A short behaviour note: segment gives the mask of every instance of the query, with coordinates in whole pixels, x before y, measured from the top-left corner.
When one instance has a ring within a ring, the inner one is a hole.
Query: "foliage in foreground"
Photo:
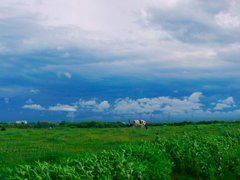
[[[95,179],[99,180],[104,179],[114,179],[118,180],[127,179],[160,179],[168,179],[171,173],[171,169],[172,163],[167,157],[165,153],[161,151],[153,144],[149,142],[143,142],[143,144],[137,145],[124,145],[120,149],[108,151],[104,151],[100,153],[94,154],[90,154],[84,157],[74,158],[64,158],[59,161],[55,163],[39,162],[33,165],[23,165],[12,171],[9,168],[10,175],[7,179],[15,180],[16,179],[42,179],[46,180],[55,179],[73,180],[78,179]]]
[[[236,132],[231,129],[223,129],[223,136],[202,136],[198,133],[192,134],[183,133],[183,137],[179,138],[180,137],[175,136],[167,140],[158,140],[158,144],[161,150],[166,152],[170,158],[174,162],[174,166],[173,173],[183,175],[197,179],[240,179],[240,131]]]
[[[118,149],[109,151],[104,151],[100,153],[89,154],[85,156],[80,156],[77,158],[63,158],[55,163],[37,162],[32,165],[22,165],[14,169],[10,169],[6,170],[6,176],[0,178],[13,180],[18,179],[42,179],[46,180],[57,179],[70,179],[74,180],[81,179],[114,179],[118,180],[123,179],[173,179],[187,178],[202,179],[240,179],[240,132],[229,129],[223,129],[223,136],[201,136],[200,134],[196,133],[189,134],[185,133],[180,137],[178,136],[174,136],[168,139],[161,139],[157,138],[155,142],[145,141],[139,143],[127,144]]]

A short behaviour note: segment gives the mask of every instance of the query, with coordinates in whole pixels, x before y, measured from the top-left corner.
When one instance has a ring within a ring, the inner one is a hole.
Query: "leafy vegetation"
[[[218,136],[214,135],[208,136],[202,136],[198,133],[193,134],[185,133],[180,137],[174,136],[168,139],[158,140],[159,145],[161,150],[166,152],[174,163],[174,168],[173,170],[175,174],[179,174],[194,178],[207,179],[223,179],[240,178],[240,145],[239,147],[240,139],[240,132],[236,132],[231,129],[223,129],[224,136]]]
[[[12,171],[12,176],[8,177],[13,180],[16,179],[33,179],[37,177],[40,179],[67,179],[65,180],[74,179],[120,179],[118,180],[127,179],[157,179],[161,176],[161,179],[168,179],[171,173],[172,162],[167,158],[166,154],[161,151],[152,144],[148,142],[144,142],[146,143],[135,145],[125,145],[120,148],[116,150],[104,151],[100,153],[94,154],[90,154],[84,157],[68,158],[64,158],[57,162],[53,163],[42,162],[38,162],[33,165],[24,165],[20,166],[14,171]]]
[[[0,170],[0,179],[6,180],[23,179],[104,179],[213,179],[240,179],[240,124],[236,123],[232,124],[217,124],[205,125],[165,126],[155,126],[148,129],[116,128],[76,128],[58,127],[54,129],[6,129],[8,130],[0,133],[1,140],[0,153],[0,163],[2,166]]]

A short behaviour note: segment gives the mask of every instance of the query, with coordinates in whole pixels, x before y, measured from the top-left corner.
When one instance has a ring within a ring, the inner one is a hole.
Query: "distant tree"
[[[43,121],[43,122],[38,121],[35,125],[34,123],[34,128],[42,128],[57,127],[58,125],[58,124],[51,122],[47,121]]]
[[[63,122],[59,123],[60,126],[65,126],[63,125],[69,124],[65,121],[61,121]]]

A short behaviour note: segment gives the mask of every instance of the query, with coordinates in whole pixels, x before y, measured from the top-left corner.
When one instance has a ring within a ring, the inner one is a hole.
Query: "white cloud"
[[[78,106],[76,105],[72,106],[68,105],[57,104],[56,106],[51,106],[47,109],[49,110],[52,111],[64,111],[73,112],[77,111]],[[30,105],[25,105],[21,107],[24,108],[38,110],[48,110],[45,108],[40,105],[36,104],[32,104]],[[32,103],[32,100],[30,99],[26,102],[28,103]]]
[[[233,97],[229,97],[223,100],[218,100],[218,102],[214,108],[212,109],[217,110],[223,110],[225,108],[236,107],[236,103],[234,101]]]
[[[219,100],[219,102],[226,104],[235,104],[233,97],[229,97],[223,100]]]
[[[239,28],[240,26],[240,13],[239,8],[240,10],[240,4],[235,1],[230,1],[230,6],[228,10],[222,11],[215,16],[215,19],[217,23],[218,24],[224,28],[228,28],[230,29],[235,28]]]
[[[32,99],[28,99],[26,102],[26,103],[31,104],[33,103],[33,100]]]
[[[239,23],[240,15],[239,17],[235,16],[230,15],[232,14],[226,13],[221,13],[216,16],[216,20],[219,25],[224,27],[227,28],[235,28],[240,27],[240,21]]]
[[[41,87],[46,92],[39,82],[46,82],[44,78],[53,72],[64,84],[67,78],[72,78],[73,74],[82,78],[90,79],[94,76],[100,79],[107,77],[130,77],[136,77],[140,79],[146,79],[153,82],[157,80],[168,80],[171,87],[172,79],[183,82],[187,79],[197,79],[210,80],[211,83],[204,82],[205,87],[194,90],[193,94],[188,97],[176,98],[165,96],[135,99],[126,98],[118,99],[113,105],[106,101],[99,102],[96,98],[88,101],[81,100],[73,106],[59,104],[48,108],[53,111],[61,110],[70,112],[76,112],[78,107],[84,110],[113,113],[119,115],[158,113],[165,114],[169,112],[177,114],[202,111],[202,105],[201,101],[202,93],[197,91],[203,91],[207,89],[206,84],[217,82],[212,79],[231,78],[236,79],[240,76],[239,65],[240,12],[239,1],[235,0],[228,1],[224,0],[215,1],[189,0],[150,0],[146,1],[136,0],[111,1],[107,0],[98,1],[94,0],[71,0],[71,4],[65,0],[8,0],[0,4],[0,18],[1,30],[0,54],[5,56],[0,59],[1,78],[10,86],[0,87],[0,94],[1,98],[29,95],[29,86],[27,89],[27,82],[33,81],[30,92],[37,95],[40,91],[35,87]],[[232,98],[218,101],[214,106],[214,111],[236,106]],[[168,94],[170,95],[175,88],[179,90],[174,92],[179,96],[183,91],[175,84]],[[18,79],[20,83],[24,82],[24,86],[13,85]],[[40,105],[35,104],[35,109],[43,109]],[[130,95],[123,94],[118,97],[125,97]],[[24,108],[34,108],[33,105]],[[15,82],[11,79],[18,78]],[[28,103],[33,104],[29,99]]]
[[[192,94],[187,98],[182,99],[184,100],[167,97],[148,98],[144,98],[135,100],[133,100],[129,98],[122,99],[122,98],[115,101],[114,110],[113,108],[112,113],[123,114],[135,114],[144,113],[161,112],[164,114],[170,112],[173,114],[184,113],[188,113],[197,110],[201,109],[202,104],[197,102],[201,101],[198,99],[200,98],[202,94],[201,92],[197,92]]]
[[[9,98],[4,98],[5,103],[9,103]]]
[[[66,105],[58,104],[55,106],[50,106],[48,109],[51,111],[74,111],[72,112],[77,111],[77,106],[75,105],[76,106],[72,106]]]
[[[39,92],[39,90],[37,89],[33,89],[29,91],[34,94],[38,94]]]
[[[87,106],[96,105],[96,101],[94,100],[89,100],[91,101],[86,101],[85,104]]]
[[[218,103],[216,106],[215,108],[214,106],[214,110],[223,110],[223,108],[230,108],[231,106],[227,104]]]
[[[202,96],[202,92],[196,92],[192,94],[191,94],[188,99],[190,102],[199,102],[200,100],[198,99]]]
[[[33,104],[31,105],[25,105],[21,107],[24,108],[29,109],[40,110],[47,110],[45,108],[37,104]]]
[[[81,99],[76,103],[72,106],[68,105],[57,104],[56,106],[51,106],[47,109],[37,104],[25,105],[21,108],[24,108],[38,110],[61,111],[66,111],[69,113],[65,116],[73,120],[78,115],[77,111],[87,112],[92,112],[91,117],[95,116],[93,112],[99,113],[103,113],[108,116],[108,118],[112,117],[116,120],[126,120],[130,118],[139,118],[148,120],[151,113],[154,121],[158,120],[164,121],[178,119],[186,119],[194,121],[194,120],[209,119],[223,119],[232,118],[232,116],[237,116],[239,114],[239,110],[232,111],[226,112],[216,111],[212,111],[212,109],[203,110],[203,105],[200,100],[201,97],[203,97],[202,92],[195,92],[187,97],[178,98],[174,98],[166,96],[163,96],[151,98],[141,98],[136,100],[129,98],[121,98],[116,100],[112,105],[107,101],[105,100],[98,103],[95,99],[90,100],[86,101]],[[213,110],[222,110],[225,108],[236,107],[236,104],[232,96],[227,98],[218,100],[218,103],[210,103],[215,106]],[[79,119],[86,119],[84,116]],[[89,115],[88,119],[91,119]]]
[[[79,101],[79,105],[84,109],[91,110],[97,112],[103,112],[110,108],[110,103],[109,105],[108,101],[105,100],[99,103],[99,104],[95,101],[97,100],[91,100],[87,101],[80,99]]]
[[[79,105],[83,107],[88,106],[95,106],[96,105],[96,101],[95,100],[91,100],[87,101],[80,99],[79,101]]]
[[[110,103],[109,105],[108,101],[102,101],[100,104],[96,105],[94,109],[93,110],[93,111],[98,112],[102,112],[106,110],[110,107]]]
[[[132,114],[137,113],[141,112],[140,113],[144,112],[144,109],[140,107],[140,104],[136,101],[129,98],[120,98],[122,99],[117,99],[115,102],[115,108],[113,109],[113,113],[120,114]]]
[[[71,74],[68,72],[58,72],[57,74],[59,78],[62,76],[64,76],[68,78],[71,78]]]
[[[1,7],[12,9],[7,13],[3,13],[2,20],[8,22],[9,15],[15,21],[8,24],[16,24],[20,27],[29,27],[34,28],[27,31],[18,31],[25,28],[18,28],[12,33],[19,38],[11,47],[6,47],[16,51],[22,48],[22,52],[27,50],[32,51],[41,49],[56,49],[59,53],[55,57],[65,57],[58,63],[51,64],[46,63],[44,66],[36,67],[48,71],[59,72],[58,76],[64,76],[70,78],[72,73],[89,76],[104,76],[121,75],[144,77],[143,75],[147,74],[154,77],[176,77],[193,78],[215,76],[213,77],[225,76],[221,70],[226,68],[226,64],[231,68],[234,65],[228,62],[231,50],[227,48],[224,42],[220,44],[215,42],[222,34],[215,25],[214,13],[218,13],[217,17],[224,13],[230,14],[233,19],[239,17],[239,8],[233,8],[239,6],[237,1],[232,1],[233,3],[223,1],[219,2],[214,2],[179,0],[164,1],[160,0],[139,1],[139,0],[112,2],[105,0],[99,2],[92,0],[87,1],[81,0],[72,0],[70,4],[64,0],[51,0],[53,1],[42,0],[40,4],[35,1],[27,0],[21,1],[13,0],[10,2],[5,2]],[[95,57],[100,57],[93,60],[82,61],[82,52],[90,53]],[[232,38],[224,37],[230,41],[235,41],[240,34],[237,32],[232,34],[226,33]],[[72,49],[80,51],[74,51],[74,56],[80,56],[75,59],[68,60]],[[229,53],[225,58],[220,60],[223,49]],[[209,70],[213,69],[212,73],[201,73],[205,70]],[[6,27],[3,32],[8,32],[7,29],[11,27]],[[29,17],[32,20],[26,21]],[[227,75],[231,76],[232,72]],[[226,6],[230,3],[230,7]],[[194,43],[199,41],[202,43]]]

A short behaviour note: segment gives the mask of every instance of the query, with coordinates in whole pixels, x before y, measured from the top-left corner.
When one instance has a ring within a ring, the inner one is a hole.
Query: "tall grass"
[[[140,144],[123,145],[119,149],[107,151],[103,151],[99,153],[89,154],[83,157],[81,156],[73,158],[64,158],[54,163],[41,162],[37,162],[33,165],[22,165],[14,170],[10,169],[8,171],[9,176],[4,178],[13,180],[18,179],[34,179],[34,178],[47,180],[56,179],[64,179],[68,180],[83,179],[94,179],[98,180],[105,179],[114,179],[118,180],[129,179],[135,180],[136,179],[169,179],[171,172],[172,161],[168,159],[165,153],[161,151],[153,144],[149,142],[143,142]]]
[[[203,136],[198,133],[185,133],[180,137],[174,136],[168,139],[163,139],[157,141],[161,149],[167,153],[170,159],[174,162],[174,166],[173,170],[175,174],[179,174],[183,176],[189,176],[194,178],[207,179],[235,179],[240,178],[240,132],[236,132],[232,133],[234,131],[231,129],[223,129],[223,135],[215,135]]]
[[[10,156],[16,153],[20,154],[19,158],[23,157],[23,160],[9,166],[5,166],[0,173],[0,179],[87,179],[182,179],[192,178],[195,179],[240,179],[240,133],[237,127],[231,127],[209,126],[195,126],[177,127],[156,127],[152,128],[147,131],[142,129],[129,129],[125,128],[119,129],[61,129],[52,131],[48,130],[30,131],[32,132],[20,131],[21,135],[17,137],[20,141],[9,143],[17,138],[15,129],[5,134],[0,134],[6,142],[2,145],[11,144],[11,148],[15,147],[18,151],[10,150]],[[5,154],[5,158],[9,160],[6,146],[0,149],[5,151],[1,154]],[[36,156],[28,162],[25,156]],[[160,132],[160,135],[156,138],[156,132]],[[17,145],[22,145],[22,149],[17,147]],[[21,156],[21,152],[28,151]],[[22,165],[14,167],[17,163]],[[24,146],[24,142],[29,146]],[[40,154],[36,153],[40,150]],[[57,156],[53,155],[57,152]],[[30,138],[27,141],[26,137]],[[40,147],[41,145],[47,147]],[[211,134],[211,128],[213,133]],[[31,139],[29,135],[32,135]]]

